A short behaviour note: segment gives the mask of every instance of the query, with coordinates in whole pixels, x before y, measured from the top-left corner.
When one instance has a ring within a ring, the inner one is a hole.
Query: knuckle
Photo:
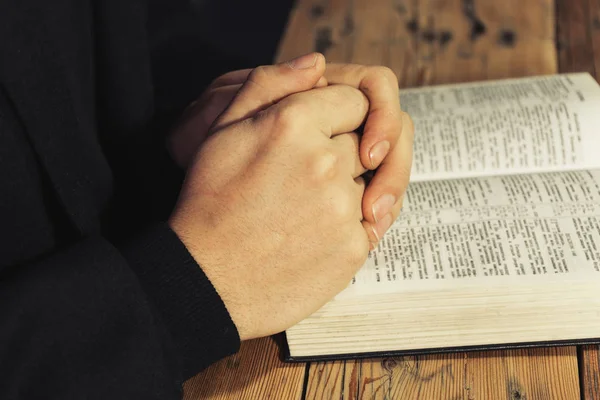
[[[265,91],[267,93],[269,93],[270,70],[270,66],[258,66],[251,71],[245,83],[253,86],[258,89]]]
[[[310,111],[310,107],[307,103],[297,99],[291,100],[285,104],[284,108],[285,108],[287,113],[292,117],[293,117],[295,121],[300,120],[305,118]]]
[[[352,220],[352,218],[356,216],[356,208],[357,206],[353,200],[352,196],[347,192],[340,189],[337,189],[329,199],[328,209],[330,210],[332,217],[336,222],[341,223],[345,223]]]
[[[307,109],[306,105],[296,101],[289,101],[291,102],[281,103],[279,107],[276,107],[273,113],[273,121],[276,127],[283,131],[288,131],[298,126],[302,121],[302,116],[306,115]]]
[[[341,100],[347,101],[351,101],[356,110],[354,111],[358,114],[366,114],[369,109],[369,103],[367,98],[363,92],[355,88],[350,87],[345,85],[344,89],[347,92],[343,93],[343,99]]]
[[[374,68],[376,68],[376,70],[377,74],[381,76],[393,85],[398,86],[398,80],[397,76],[391,68],[384,66],[379,66]]]
[[[349,241],[349,247],[347,251],[348,263],[354,268],[358,268],[364,264],[368,256],[369,248],[368,241],[363,237],[359,238]]]
[[[308,169],[314,182],[321,183],[329,183],[337,174],[337,167],[339,163],[339,156],[330,150],[324,150],[313,155],[309,160],[309,164]]]
[[[259,83],[259,84],[265,81],[268,77],[268,67],[266,66],[258,66],[253,69],[248,76],[248,81],[250,81],[254,83]]]
[[[337,85],[331,93],[330,97],[326,99],[335,107],[339,107],[343,104],[343,108],[348,110],[357,115],[366,115],[369,110],[369,101],[362,91],[353,87],[345,85]]]

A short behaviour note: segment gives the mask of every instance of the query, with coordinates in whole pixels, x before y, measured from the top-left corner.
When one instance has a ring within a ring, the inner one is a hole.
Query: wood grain
[[[581,379],[583,395],[583,400],[600,400],[600,346],[582,346],[580,354],[581,359],[580,362],[583,367],[581,373]]]
[[[529,1],[515,0],[494,1],[456,0],[299,0],[291,14],[290,24],[280,44],[276,59],[280,62],[311,51],[321,51],[330,62],[343,62],[387,65],[395,71],[402,87],[556,73],[557,55],[555,47],[555,8],[552,0]]]
[[[589,7],[588,12],[588,20],[590,33],[591,43],[591,47],[590,52],[593,53],[593,74],[598,80],[598,74],[600,71],[600,0],[588,0]],[[559,0],[564,2],[565,0]]]
[[[559,71],[564,72],[588,72],[594,75],[595,71],[594,55],[592,44],[592,37],[590,27],[590,19],[594,17],[590,13],[590,4],[594,2],[587,0],[558,0],[556,6],[558,19],[557,20],[557,45],[558,53]]]
[[[417,357],[404,357],[358,361],[317,363],[310,366],[306,399],[361,399],[462,399],[477,400],[498,399],[559,400],[580,398],[576,351],[574,347],[529,349],[436,355]]]
[[[285,364],[279,360],[279,349],[272,338],[264,338],[242,343],[240,352],[213,365],[195,377],[187,381],[184,387],[184,400],[225,399],[247,400],[266,399],[301,399],[305,372],[305,366],[301,364]]]

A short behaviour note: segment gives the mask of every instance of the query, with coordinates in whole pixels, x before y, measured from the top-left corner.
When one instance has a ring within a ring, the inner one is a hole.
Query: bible
[[[588,73],[577,73],[408,89],[401,92],[402,108],[410,114],[415,124],[414,156],[410,184],[406,192],[401,214],[345,290],[312,315],[286,331],[287,361],[306,361],[510,347],[597,343],[600,336],[600,87]]]

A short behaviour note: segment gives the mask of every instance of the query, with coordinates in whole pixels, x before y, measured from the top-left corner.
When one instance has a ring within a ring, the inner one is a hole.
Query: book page
[[[432,289],[455,288],[462,284],[470,285],[511,280],[529,284],[544,279],[600,279],[600,169],[532,174],[524,174],[419,182],[409,185],[402,213],[382,240],[378,248],[370,252],[368,259],[341,297],[364,293],[377,293]]]
[[[415,124],[415,136],[412,181],[435,180],[454,177],[487,176],[501,174],[563,170],[600,167],[598,152],[600,148],[600,87],[589,74],[569,74],[478,83],[439,86],[405,90],[401,92],[402,108],[410,114]]]

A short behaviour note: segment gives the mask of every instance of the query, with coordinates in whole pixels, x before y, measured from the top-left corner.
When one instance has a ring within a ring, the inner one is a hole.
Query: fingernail
[[[395,203],[396,199],[394,195],[389,194],[385,194],[380,196],[372,206],[372,211],[374,219],[376,223],[392,210],[391,209]]]
[[[390,143],[387,141],[381,141],[373,146],[369,152],[369,156],[371,164],[371,168],[374,168],[380,164],[383,160],[387,154],[390,148]]]
[[[288,65],[293,69],[308,69],[313,67],[316,63],[317,59],[317,55],[313,53],[312,54],[308,54],[294,59],[290,61],[288,61]]]
[[[375,250],[375,249],[378,245],[380,243],[376,242],[371,242],[371,241],[369,242],[370,246],[369,247],[370,251]]]
[[[393,221],[392,220],[392,216],[388,213],[379,221],[377,223],[375,227],[375,231],[378,239],[379,241],[391,226]]]
[[[378,235],[378,233],[376,229],[376,226],[372,224],[370,224],[373,234],[375,237],[378,243],[380,239],[380,237]],[[371,245],[373,243],[375,243],[371,241]]]

